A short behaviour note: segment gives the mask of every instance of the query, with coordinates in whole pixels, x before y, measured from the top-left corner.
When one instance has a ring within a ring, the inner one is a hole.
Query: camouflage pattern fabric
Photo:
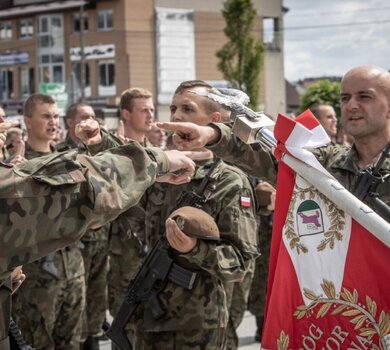
[[[43,269],[43,265],[48,257],[23,265],[24,272],[29,280],[22,284],[18,291],[13,297],[13,306],[12,315],[29,344],[38,349],[51,349],[68,347],[76,350],[80,341],[82,325],[82,316],[85,306],[85,294],[84,263],[80,250],[76,244],[72,244],[53,253],[50,258],[53,267],[59,275],[54,276]],[[36,152],[26,143],[25,159],[34,159],[48,154]]]
[[[36,260],[54,250],[76,241],[89,227],[98,227],[111,220],[137,203],[144,192],[153,182],[157,174],[162,175],[168,172],[168,162],[164,153],[156,149],[144,150],[135,142],[102,153],[94,157],[79,155],[75,152],[59,153],[31,160],[13,167],[0,163],[0,275],[2,282],[12,268]],[[47,208],[51,203],[58,204],[54,206]]]
[[[166,315],[161,319],[155,321],[148,303],[140,305],[135,317],[137,328],[136,344],[141,343],[137,348],[152,349],[198,349],[203,347],[207,335],[226,328],[229,315],[225,288],[225,284],[242,281],[247,271],[248,265],[257,255],[256,225],[254,215],[253,192],[246,175],[239,170],[220,161],[211,174],[211,179],[204,194],[208,199],[203,209],[215,219],[220,231],[221,241],[216,243],[199,240],[194,249],[186,254],[173,253],[175,262],[182,267],[198,272],[193,289],[188,290],[169,281],[158,296]],[[165,234],[165,220],[176,207],[179,195],[185,191],[198,190],[200,184],[214,162],[211,160],[198,162],[196,171],[192,181],[188,184],[177,186],[156,183],[145,193],[146,240],[149,246],[153,245],[160,236]],[[223,337],[217,336],[218,342],[212,341],[207,348],[224,349],[226,341],[226,330]],[[249,207],[242,205],[241,197],[249,197],[252,203]],[[160,339],[159,346],[154,347],[147,338]],[[182,333],[194,333],[194,338],[182,339]]]
[[[0,284],[1,310],[7,312],[10,307],[9,299],[10,289],[6,287],[11,271],[14,267],[34,261],[57,249],[77,241],[88,228],[98,227],[111,220],[137,203],[144,192],[152,183],[156,176],[167,174],[169,165],[166,156],[160,149],[144,150],[135,143],[113,149],[93,157],[79,155],[75,152],[57,153],[31,160],[13,167],[0,162]],[[3,317],[4,323],[1,328],[1,340],[6,336],[8,328],[7,318]]]
[[[252,148],[252,146],[246,144],[239,139],[233,136],[229,125],[218,123],[212,123],[211,126],[219,130],[221,137],[219,141],[213,144],[206,145],[207,148],[211,150],[225,161],[235,165],[241,169],[246,173],[261,179],[262,178],[266,179],[272,183],[276,183],[276,176],[275,161],[269,152],[257,147]]]
[[[28,344],[38,350],[70,349],[75,350],[79,349],[82,321],[82,311],[85,307],[85,284],[84,275],[77,278],[56,280],[33,278],[28,277],[18,291],[13,296],[13,303],[12,314],[13,318],[20,328],[25,339]]]
[[[112,224],[110,234],[109,249],[110,267],[107,277],[109,309],[111,315],[115,316],[121,305],[125,296],[131,279],[141,265],[146,253],[146,245],[144,241],[144,214],[137,205],[119,216]],[[130,322],[126,330],[128,336],[132,341],[134,334],[134,328]],[[120,349],[113,344],[112,344],[112,349]]]
[[[107,224],[96,230],[96,236],[100,238],[103,232],[105,239],[98,239],[92,240],[94,230],[87,230],[88,240],[82,240],[82,246],[81,250],[84,262],[85,268],[86,294],[86,306],[83,315],[83,327],[81,340],[85,340],[87,336],[96,337],[103,335],[102,325],[105,319],[108,302],[107,301],[107,276],[108,266],[107,243],[107,238],[110,224]]]
[[[227,350],[234,350],[238,349],[238,345],[239,341],[237,331],[237,329],[241,323],[244,316],[244,314],[247,309],[248,301],[255,269],[255,260],[250,260],[252,261],[248,261],[248,267],[244,277],[241,282],[237,282],[226,284],[226,294],[227,302],[229,313],[229,319],[228,324],[226,329],[227,339]]]
[[[103,335],[102,325],[104,321],[107,307],[107,283],[108,261],[107,243],[108,241],[108,232],[110,228],[110,224],[108,223],[96,230],[88,230],[81,239],[81,250],[84,262],[85,270],[86,292],[86,306],[83,312],[83,321],[82,342],[89,336],[94,337]],[[55,146],[58,151],[67,151],[73,149],[77,149],[78,153],[87,154],[87,148],[81,143],[75,144],[68,134],[64,141]]]
[[[110,260],[109,269],[107,277],[109,310],[111,315],[115,316],[120,307],[125,296],[131,279],[141,265],[146,254],[147,247],[145,240],[145,214],[143,209],[138,205],[131,208],[126,212],[121,214],[117,219],[112,222],[109,238],[109,256]],[[88,146],[88,149],[91,154],[95,154],[108,148],[115,147],[123,143],[122,141],[114,135],[103,129],[101,131],[102,140],[99,144]],[[130,340],[134,338],[135,327],[130,322],[125,329]],[[151,143],[145,138],[144,142],[139,144],[144,147],[150,147]],[[112,344],[112,350],[120,350],[115,344]]]
[[[272,215],[261,215],[259,218],[260,223],[258,231],[260,256],[256,259],[255,270],[249,298],[248,308],[252,315],[253,315],[258,319],[258,323],[262,323],[264,317],[266,302],[266,297],[268,274],[270,251],[272,232]]]

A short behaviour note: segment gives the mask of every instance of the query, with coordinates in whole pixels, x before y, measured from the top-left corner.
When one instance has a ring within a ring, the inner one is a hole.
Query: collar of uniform
[[[50,152],[38,152],[33,149],[32,148],[27,142],[25,145],[25,155],[26,159],[30,159],[46,155],[56,152],[56,148],[54,146],[50,145]]]
[[[354,144],[348,151],[344,153],[332,164],[331,168],[334,169],[340,169],[349,171],[356,174],[363,170],[359,168],[357,164],[358,160],[357,150],[356,149]]]
[[[194,174],[192,178],[193,179],[203,179],[206,175],[216,160],[212,159],[207,159],[205,160],[195,161],[196,166]]]

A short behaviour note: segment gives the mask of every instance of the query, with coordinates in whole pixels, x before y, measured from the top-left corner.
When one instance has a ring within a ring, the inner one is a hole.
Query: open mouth
[[[353,121],[363,119],[363,117],[359,116],[352,116],[347,120]]]

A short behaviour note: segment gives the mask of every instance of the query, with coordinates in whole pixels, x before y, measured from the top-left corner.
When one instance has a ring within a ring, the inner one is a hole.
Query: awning
[[[88,3],[87,1],[83,0],[69,0],[67,1],[58,1],[38,4],[36,5],[18,6],[3,10],[0,11],[0,19],[6,19],[14,17],[18,17],[36,14],[41,14],[49,12],[54,12],[58,11],[59,12],[70,9],[74,8],[78,8]]]

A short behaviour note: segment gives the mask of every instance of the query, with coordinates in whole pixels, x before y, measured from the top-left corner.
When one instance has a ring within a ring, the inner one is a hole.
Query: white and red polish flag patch
[[[251,198],[247,196],[240,196],[240,203],[242,207],[251,207]]]

